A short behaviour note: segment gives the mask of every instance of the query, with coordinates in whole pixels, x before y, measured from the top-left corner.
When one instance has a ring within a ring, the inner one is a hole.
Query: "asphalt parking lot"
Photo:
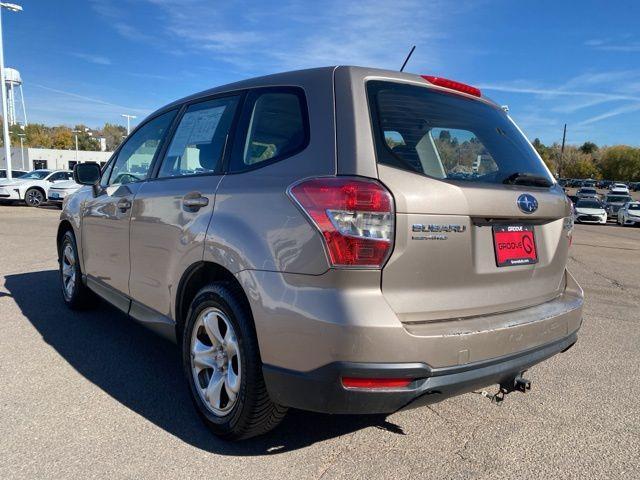
[[[83,314],[67,311],[60,297],[56,267],[55,237],[58,209],[0,205],[0,453],[0,478],[336,478],[596,478],[637,477],[640,461],[640,228],[626,228],[614,225],[576,225],[569,267],[585,291],[587,297],[581,337],[574,348],[530,370],[531,393],[510,395],[500,407],[477,394],[469,394],[429,407],[382,417],[323,416],[293,410],[282,425],[268,436],[232,445],[216,439],[201,424],[192,407],[179,368],[175,346],[151,334],[104,303]]]

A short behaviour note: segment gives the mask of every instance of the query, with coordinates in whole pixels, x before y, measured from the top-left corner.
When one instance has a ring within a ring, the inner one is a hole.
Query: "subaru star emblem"
[[[536,211],[538,207],[538,203],[535,197],[529,194],[521,194],[517,200],[517,204],[521,211],[525,213],[530,214]]]

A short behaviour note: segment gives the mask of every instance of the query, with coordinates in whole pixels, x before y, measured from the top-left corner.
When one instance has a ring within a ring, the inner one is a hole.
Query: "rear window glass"
[[[581,190],[580,188],[580,193],[595,194],[597,193],[595,189],[587,188],[582,188]]]
[[[536,186],[548,186],[553,184],[553,179],[526,139],[509,120],[502,110],[478,101],[470,100],[461,96],[417,86],[381,81],[369,81],[367,88],[372,117],[378,162],[402,169],[440,179],[469,182],[530,184]]]
[[[581,200],[577,203],[576,207],[581,208],[602,208],[602,207],[601,203],[596,201],[590,200]]]
[[[630,204],[628,207],[629,210],[640,210],[640,204]]]
[[[606,197],[606,201],[612,203],[622,203],[627,202],[631,200],[631,196],[624,196],[610,195]]]

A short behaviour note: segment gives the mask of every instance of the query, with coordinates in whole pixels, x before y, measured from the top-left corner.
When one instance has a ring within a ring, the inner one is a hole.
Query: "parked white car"
[[[624,194],[629,195],[629,189],[627,185],[620,183],[614,183],[610,188],[610,194],[615,194],[620,195]]]
[[[627,226],[640,225],[640,202],[627,202],[623,207],[618,210],[617,221],[619,225]]]
[[[629,195],[630,193],[628,187],[617,187],[610,190],[609,194],[614,195]]]
[[[0,180],[0,200],[13,201],[24,201],[28,206],[37,207],[46,201],[49,188],[58,182],[67,181],[72,178],[72,172],[64,170],[50,170],[42,169],[40,170],[34,170],[18,178]]]
[[[575,221],[579,223],[594,223],[607,224],[607,212],[606,212],[603,204],[598,200],[591,198],[585,198],[578,200],[575,206]]]
[[[583,187],[578,190],[576,194],[578,198],[587,198],[598,199],[598,196],[597,191],[595,187]]]
[[[72,180],[66,180],[68,181],[56,182],[49,188],[47,194],[47,199],[49,203],[57,205],[61,207],[65,198],[66,198],[83,186],[79,184]]]

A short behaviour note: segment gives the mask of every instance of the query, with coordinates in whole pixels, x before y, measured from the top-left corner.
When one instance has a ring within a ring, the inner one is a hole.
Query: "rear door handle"
[[[119,208],[122,212],[126,212],[129,208],[130,209],[132,205],[130,200],[123,198],[117,204],[118,210]]]
[[[203,196],[198,192],[191,192],[183,197],[182,203],[184,207],[193,210],[197,210],[208,205],[209,201],[207,197]]]

